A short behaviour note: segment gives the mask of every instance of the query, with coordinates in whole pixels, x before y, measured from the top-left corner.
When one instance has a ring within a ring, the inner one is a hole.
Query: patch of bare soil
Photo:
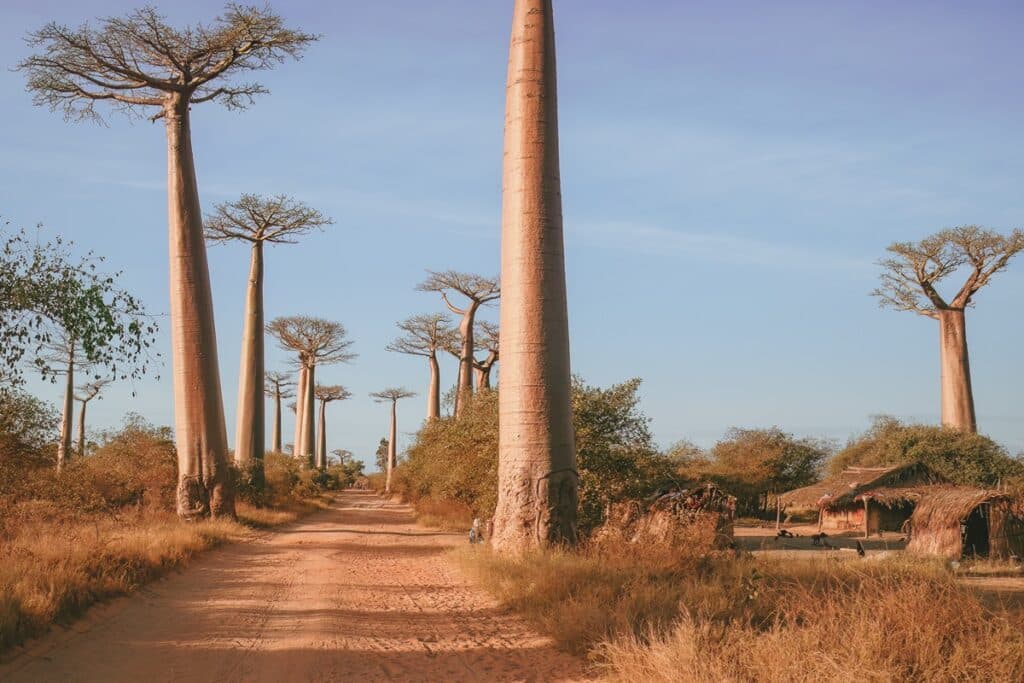
[[[96,608],[82,620],[29,645],[0,668],[0,680],[7,682],[92,681],[184,682],[393,681],[589,681],[579,660],[558,650],[515,617],[499,610],[493,600],[470,582],[447,554],[449,547],[466,542],[466,536],[416,527],[411,509],[365,492],[351,491],[340,494],[331,508],[285,529],[204,555],[186,570],[151,585],[132,596]]]

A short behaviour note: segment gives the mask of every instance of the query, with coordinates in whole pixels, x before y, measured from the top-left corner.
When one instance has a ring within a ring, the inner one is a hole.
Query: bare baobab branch
[[[286,195],[265,198],[252,194],[244,194],[235,202],[218,204],[212,214],[207,215],[205,222],[205,233],[207,241],[218,242],[236,240],[254,243],[282,243],[293,244],[297,242],[297,237],[331,224],[333,220],[325,216],[320,212]]]
[[[405,335],[395,340],[385,348],[389,351],[399,353],[426,357],[429,363],[430,375],[428,397],[427,420],[434,420],[440,418],[440,371],[436,352],[440,349],[447,349],[456,343],[457,332],[451,328],[451,318],[442,314],[415,316],[397,324]]]
[[[113,382],[113,378],[107,377],[94,380],[79,386],[75,398],[81,405],[79,416],[77,455],[81,459],[85,454],[86,412],[88,403],[98,397],[104,388]]]
[[[973,302],[974,295],[989,282],[994,274],[1006,268],[1010,260],[1024,249],[1024,231],[1018,229],[1005,236],[978,226],[970,225],[943,230],[916,243],[900,242],[892,244],[887,250],[895,256],[879,261],[882,267],[881,286],[873,291],[881,306],[915,312],[938,320],[940,325],[941,396],[942,420],[943,425],[973,432],[977,430],[967,344],[965,311]],[[966,279],[955,295],[949,301],[938,292],[938,285],[943,279],[962,269],[969,270]]]
[[[440,293],[445,304],[454,313],[462,317],[459,327],[461,338],[457,399],[455,412],[457,417],[466,400],[473,392],[474,319],[480,307],[496,300],[500,297],[500,287],[496,278],[487,278],[479,275],[454,271],[446,271],[442,272],[428,271],[429,277],[417,286],[418,291]],[[469,301],[464,308],[456,307],[448,298],[451,292],[459,293]]]

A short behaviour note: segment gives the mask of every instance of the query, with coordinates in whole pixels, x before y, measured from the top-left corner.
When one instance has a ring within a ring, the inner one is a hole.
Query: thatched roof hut
[[[928,489],[918,500],[910,520],[912,537],[908,547],[909,551],[957,559],[968,554],[1001,559],[1024,556],[1024,506],[1007,493],[960,486],[939,486]]]
[[[920,463],[905,463],[907,464],[878,467],[848,467],[839,474],[817,483],[781,494],[780,501],[783,507],[818,508],[834,508],[853,504],[859,495],[867,490],[886,489],[905,489],[946,482],[946,480],[926,466]]]

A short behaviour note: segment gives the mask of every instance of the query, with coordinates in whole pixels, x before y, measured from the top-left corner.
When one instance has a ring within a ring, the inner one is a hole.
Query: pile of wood
[[[708,544],[717,549],[730,547],[733,541],[733,523],[735,516],[735,499],[710,482],[693,488],[668,491],[645,501],[628,501],[614,504],[610,507],[604,524],[598,533],[598,538],[604,540],[616,539],[635,544],[652,545]]]

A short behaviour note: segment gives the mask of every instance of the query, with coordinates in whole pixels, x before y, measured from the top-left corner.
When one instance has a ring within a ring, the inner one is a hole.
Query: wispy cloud
[[[570,239],[576,238],[590,246],[625,250],[654,255],[671,253],[705,261],[755,265],[767,267],[818,269],[842,269],[859,270],[873,267],[871,260],[850,257],[837,252],[798,245],[768,242],[723,232],[695,232],[676,230],[658,226],[623,222],[585,223],[570,231]]]

